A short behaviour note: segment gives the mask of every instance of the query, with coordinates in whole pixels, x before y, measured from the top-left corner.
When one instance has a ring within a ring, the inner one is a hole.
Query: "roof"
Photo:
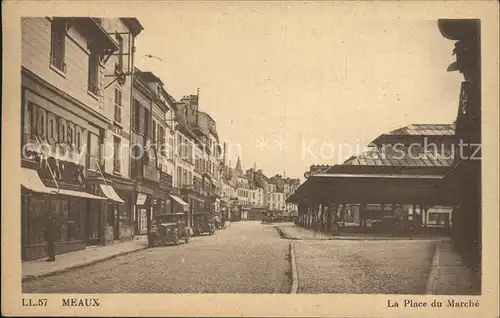
[[[296,192],[286,199],[286,203],[298,203],[302,201],[319,202],[343,202],[358,203],[363,202],[378,203],[415,204],[446,205],[455,205],[458,198],[453,187],[446,186],[435,187],[442,179],[443,175],[421,175],[407,174],[403,175],[371,174],[323,174],[312,176],[303,183]]]
[[[405,127],[399,128],[383,135],[405,135],[424,136],[447,135],[455,135],[455,124],[412,124]]]
[[[143,27],[138,20],[139,19],[133,18],[121,18],[124,23],[131,31],[134,36],[137,36],[144,29]]]
[[[354,156],[346,160],[343,165],[383,166],[404,167],[418,166],[423,167],[433,167],[437,166],[444,167],[448,167],[452,165],[454,158],[454,154],[451,147],[438,147],[437,151],[433,151],[433,149],[429,148],[427,150],[423,147],[419,147],[417,145],[409,149],[402,149],[395,146],[378,148],[371,149],[362,153],[358,156]]]
[[[136,67],[135,72],[137,76],[141,77],[142,80],[148,82],[157,82],[161,84],[163,86],[164,84],[159,77],[154,74],[153,72],[149,71],[142,71]]]

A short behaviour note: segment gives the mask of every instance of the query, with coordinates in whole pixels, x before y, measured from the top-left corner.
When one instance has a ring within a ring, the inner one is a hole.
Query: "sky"
[[[233,168],[239,155],[244,169],[255,167],[262,170],[269,176],[280,174],[303,179],[303,174],[314,164],[337,164],[363,150],[364,146],[381,134],[411,124],[451,124],[456,118],[461,77],[457,72],[445,72],[448,65],[454,61],[453,42],[442,37],[435,21],[387,20],[366,20],[353,18],[331,9],[297,2],[284,4],[263,3],[228,2],[216,5],[204,4],[203,10],[193,10],[193,6],[177,4],[158,12],[156,16],[138,17],[145,30],[137,37],[136,64],[140,69],[152,71],[162,79],[168,92],[178,100],[184,95],[193,94],[200,88],[200,110],[209,113],[215,121],[221,143],[227,142],[229,159]],[[162,59],[145,58],[146,53]]]

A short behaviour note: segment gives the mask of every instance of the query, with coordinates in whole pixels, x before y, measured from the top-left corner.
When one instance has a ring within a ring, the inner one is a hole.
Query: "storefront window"
[[[67,241],[68,237],[68,222],[69,204],[68,200],[61,200],[61,211],[60,218],[58,224],[59,226],[60,224],[60,239],[57,241]]]
[[[71,200],[70,203],[68,217],[68,241],[74,241],[82,239],[81,218],[80,205],[80,200]]]
[[[43,197],[39,197],[39,198],[32,196],[29,201],[28,208],[28,215],[27,226],[28,230],[27,239],[27,244],[30,245],[44,243],[44,231],[46,223],[47,218],[46,211],[46,202]]]
[[[165,201],[165,205],[164,212],[166,213],[170,213],[171,211],[171,201],[170,199],[166,199]]]
[[[50,202],[50,212],[53,217],[54,217],[55,221],[55,226],[54,231],[57,233],[54,233],[54,239],[56,242],[61,240],[61,232],[60,234],[61,226],[61,218],[60,220],[61,214],[61,200],[51,199]]]
[[[87,213],[88,213],[88,219],[89,237],[87,237],[91,240],[96,240],[100,238],[100,228],[101,224],[100,217],[100,202],[99,202],[95,200],[90,200],[89,209]]]
[[[116,190],[117,193],[119,197],[123,199],[126,202],[118,205],[118,213],[119,217],[120,225],[127,225],[127,226],[132,224],[132,214],[130,208],[130,197],[127,193],[122,191]]]

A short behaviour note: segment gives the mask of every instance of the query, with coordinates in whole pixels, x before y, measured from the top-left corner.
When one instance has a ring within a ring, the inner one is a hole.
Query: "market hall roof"
[[[416,145],[410,149],[405,149],[397,148],[394,146],[371,149],[363,152],[346,160],[343,165],[383,166],[404,167],[418,166],[425,167],[432,167],[436,166],[441,167],[449,167],[452,165],[454,155],[453,150],[447,147],[437,147],[437,151],[434,151],[435,149],[421,147]],[[335,168],[332,167],[325,172],[330,171]]]
[[[394,130],[385,135],[421,135],[425,136],[434,135],[454,135],[455,128],[455,124],[413,124]]]
[[[287,200],[287,202],[314,201],[326,201],[330,200],[339,201],[378,203],[421,203],[450,205],[454,203],[454,193],[450,187],[439,187],[435,186],[450,169],[454,161],[451,141],[454,136],[454,125],[411,125],[392,131],[381,136],[396,136],[412,140],[414,137],[437,136],[436,140],[444,142],[434,147],[428,147],[418,143],[411,146],[405,145],[398,148],[394,146],[380,144],[346,160],[343,164],[325,167],[312,174]]]
[[[441,140],[445,141],[449,141],[455,136],[455,124],[412,124],[407,126],[390,131],[379,136],[369,144],[374,145],[379,145],[393,141],[404,141],[411,142],[420,140],[427,137],[429,141]]]

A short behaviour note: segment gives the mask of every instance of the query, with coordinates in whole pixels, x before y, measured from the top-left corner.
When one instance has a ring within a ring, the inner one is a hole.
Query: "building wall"
[[[133,80],[131,76],[126,76],[123,85],[116,81],[104,90],[116,77],[103,76],[101,82],[101,88],[103,96],[104,108],[104,114],[110,121],[114,123],[113,129],[109,129],[106,133],[105,143],[108,153],[105,162],[105,171],[109,173],[114,173],[119,175],[123,178],[130,178],[130,154],[131,112],[133,99],[131,92]],[[120,19],[114,19],[102,18],[102,25],[109,34],[110,32],[112,38],[116,40],[116,36],[111,33],[126,33],[129,31]],[[120,165],[119,172],[115,173],[114,168],[113,153],[115,144],[114,137],[120,138]],[[119,55],[110,56],[103,69],[103,75],[110,75],[115,73],[115,64],[118,63]],[[115,88],[121,92],[121,122],[115,122]],[[123,40],[123,47],[124,53],[132,52],[133,40],[126,34],[119,34]],[[128,66],[129,60],[132,56],[124,55],[122,57],[125,72],[129,71]]]
[[[174,180],[174,184],[177,188],[182,185],[188,185],[193,184],[193,180],[194,160],[193,155],[195,151],[196,147],[192,139],[181,132],[178,129],[175,134],[174,147],[175,145],[176,152]],[[182,149],[185,145],[189,145],[193,152],[189,157],[189,155],[185,158],[183,158]],[[184,176],[184,170],[187,173]],[[179,136],[181,141],[179,143]],[[193,161],[191,164],[189,160]],[[179,175],[179,170],[181,172]]]
[[[101,114],[105,114],[104,105],[101,99],[91,95],[88,91],[89,50],[87,48],[87,40],[72,27],[67,30],[65,45],[65,55],[66,71],[65,73],[52,66],[50,62],[51,42],[51,18],[30,18],[21,18],[22,48],[22,65],[38,75],[44,80],[60,89],[86,105],[91,109]]]
[[[89,53],[86,39],[69,23],[64,36],[64,62],[66,66],[61,71],[51,64],[51,18],[22,18],[21,23],[22,45],[21,49],[22,65],[22,111],[25,115],[35,110],[34,116],[37,129],[44,126],[43,132],[37,131],[41,136],[46,135],[47,140],[52,139],[54,148],[72,148],[71,152],[75,152],[75,140],[80,132],[82,152],[87,152],[87,136],[88,131],[101,136],[108,127],[105,116],[106,106],[101,96],[95,96],[88,92]],[[90,228],[96,228],[96,233],[103,233],[103,220],[93,219],[88,211],[95,212],[100,216],[104,216],[101,202],[94,200],[86,200],[76,197],[63,197],[59,195],[42,196],[37,205],[29,200],[36,200],[36,195],[24,196],[22,212],[23,260],[46,256],[45,243],[42,235],[45,224],[44,218],[49,213],[54,216],[56,223],[54,231],[56,235],[56,255],[84,248],[87,244],[93,244]],[[72,168],[70,164],[61,165],[62,178],[57,185],[63,188],[70,188],[76,191],[87,192],[85,183],[68,178]],[[31,169],[35,170],[46,183],[53,182],[52,175],[45,173],[46,168],[31,165]],[[35,133],[28,118],[23,118],[21,125],[26,133]],[[101,62],[99,74],[102,83],[104,66]],[[55,135],[51,137],[49,126],[55,128]],[[22,158],[21,165],[28,164],[29,158]],[[85,160],[76,162],[87,169]],[[67,157],[60,160],[71,162],[73,157]],[[73,128],[74,133],[72,138],[69,129]],[[57,117],[61,117],[56,121],[52,120]],[[103,236],[95,238],[103,240]],[[51,158],[56,155],[51,153]]]

